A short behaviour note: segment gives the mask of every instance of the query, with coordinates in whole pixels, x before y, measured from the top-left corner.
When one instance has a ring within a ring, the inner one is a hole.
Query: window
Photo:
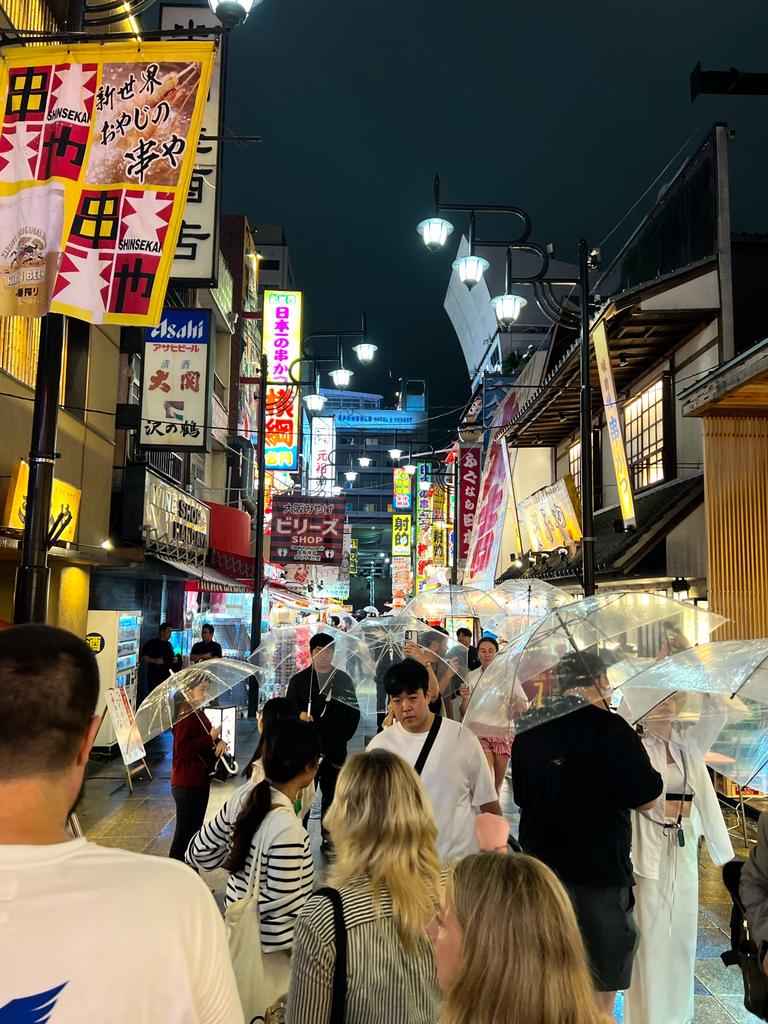
[[[577,489],[580,494],[581,482],[581,444],[579,440],[568,449],[568,463],[569,471],[573,478]]]
[[[663,455],[664,433],[663,424],[664,418],[663,381],[659,380],[642,392],[625,406],[625,436],[627,455],[633,488],[637,490],[648,487],[665,479]]]
[[[41,319],[26,318],[13,316],[0,319],[0,369],[30,387],[35,388],[41,325]],[[59,400],[60,404],[64,404],[67,363],[67,345],[65,340],[62,362],[62,370]]]

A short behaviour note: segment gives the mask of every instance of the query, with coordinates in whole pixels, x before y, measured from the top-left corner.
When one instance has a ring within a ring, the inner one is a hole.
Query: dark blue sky
[[[355,328],[361,307],[368,310],[371,339],[380,346],[375,370],[355,375],[355,387],[382,390],[391,400],[399,374],[429,377],[433,412],[443,413],[461,404],[468,392],[467,370],[442,304],[450,268],[450,255],[430,256],[415,233],[416,222],[431,213],[431,181],[438,170],[446,200],[515,203],[530,212],[537,242],[554,242],[560,259],[573,259],[580,235],[598,245],[692,133],[697,142],[714,120],[726,120],[738,130],[733,149],[737,227],[757,230],[767,225],[768,98],[705,98],[689,103],[689,74],[694,65],[768,72],[768,6],[755,0],[649,0],[633,6],[600,0],[522,4],[498,0],[388,0],[264,0],[231,38],[226,127],[233,132],[264,135],[262,145],[226,148],[225,210],[246,213],[252,222],[284,223],[299,287],[305,292],[307,330]],[[639,209],[603,248],[606,257],[616,250],[659,189],[656,185]]]

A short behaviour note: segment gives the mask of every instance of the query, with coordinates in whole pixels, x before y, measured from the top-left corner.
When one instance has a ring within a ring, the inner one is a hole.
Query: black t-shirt
[[[630,859],[631,837],[630,810],[655,799],[662,792],[662,778],[653,768],[637,734],[621,717],[588,703],[574,711],[519,733],[513,742],[511,760],[514,798],[521,811],[519,840],[524,850],[552,868],[564,882],[600,887],[632,885],[634,881]]]
[[[215,641],[198,641],[191,647],[190,655],[210,654],[215,658],[222,658],[222,649],[220,644]]]
[[[323,753],[333,764],[340,765],[346,757],[348,742],[356,731],[361,716],[353,682],[347,673],[336,668],[321,677],[311,666],[290,678],[285,696],[296,704],[302,712],[310,711],[314,725],[320,736]]]
[[[176,661],[176,654],[170,642],[161,640],[158,636],[146,642],[141,652],[142,657],[163,658],[163,665],[147,664],[147,683],[148,689],[152,689],[170,676],[172,667]]]

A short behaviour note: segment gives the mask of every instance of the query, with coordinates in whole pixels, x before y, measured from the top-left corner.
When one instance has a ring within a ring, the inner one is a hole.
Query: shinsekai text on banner
[[[41,317],[50,310],[90,322],[152,326],[160,319],[192,170],[213,63],[214,43],[169,41],[153,43],[84,44],[3,51],[0,77],[0,316]]]

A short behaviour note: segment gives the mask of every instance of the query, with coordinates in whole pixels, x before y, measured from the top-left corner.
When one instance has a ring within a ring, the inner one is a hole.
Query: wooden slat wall
[[[715,635],[717,639],[744,639],[768,636],[768,419],[753,417],[709,417],[704,420],[705,497],[707,516],[709,579],[708,591],[710,608],[732,620]]]
[[[12,25],[17,29],[42,31],[43,30],[55,31],[57,27],[56,21],[44,0],[2,0],[0,5]]]

